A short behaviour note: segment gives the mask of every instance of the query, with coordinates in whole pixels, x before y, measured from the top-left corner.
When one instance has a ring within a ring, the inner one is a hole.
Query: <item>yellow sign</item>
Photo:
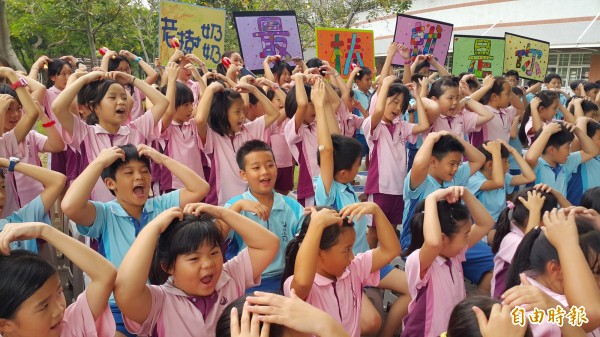
[[[512,322],[515,325],[525,326],[527,319],[530,324],[541,324],[545,322],[562,327],[565,322],[565,317],[569,325],[574,326],[581,327],[581,325],[589,322],[584,307],[571,306],[568,313],[560,306],[548,309],[546,312],[536,307],[530,314],[526,315],[525,309],[518,307],[513,308],[511,312]],[[543,319],[547,316],[547,320]]]
[[[216,65],[220,62],[224,47],[225,21],[225,10],[167,1],[162,1],[160,6],[159,27],[159,55],[161,64],[165,66],[169,59],[174,53],[176,49],[170,45],[170,40],[175,37],[179,40],[180,45],[179,49],[186,54],[193,54],[205,62],[208,68],[216,68]]]
[[[515,70],[519,73],[520,77],[533,80],[542,81],[546,74],[548,66],[548,59],[550,46],[549,42],[542,41],[513,34],[505,33],[504,73],[510,70]]]

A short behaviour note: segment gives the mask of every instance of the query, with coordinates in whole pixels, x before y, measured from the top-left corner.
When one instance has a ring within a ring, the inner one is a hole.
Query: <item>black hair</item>
[[[593,274],[596,275],[600,275],[600,230],[590,230],[582,234],[580,231],[579,242],[581,248]]]
[[[294,86],[287,93],[284,106],[286,115],[288,118],[293,119],[298,107],[296,99],[296,91]],[[311,91],[312,87],[304,83],[304,86],[308,100],[308,102],[311,102]]]
[[[452,152],[460,152],[461,154],[465,152],[465,147],[461,142],[451,135],[445,135],[440,137],[438,141],[433,146],[431,155],[440,161],[448,154]]]
[[[448,324],[447,337],[482,337],[479,325],[478,320],[472,308],[475,306],[482,310],[486,317],[489,319],[492,309],[495,304],[501,304],[499,301],[488,296],[476,295],[466,298],[457,304],[452,311]],[[533,335],[530,328],[528,327],[524,336],[525,337],[532,337]]]
[[[580,206],[590,209],[597,210],[595,211],[600,212],[600,187],[595,187],[588,189],[583,195],[580,202]]]
[[[561,76],[555,73],[551,73],[553,74],[547,74],[544,78],[543,83],[548,84],[546,83],[550,83],[553,79],[557,79],[561,81],[562,84],[562,80]]]
[[[581,103],[582,110],[584,114],[584,115],[590,112],[598,112],[599,108],[597,104],[595,102],[587,100],[583,100]],[[575,112],[575,108],[572,104],[569,110],[573,115]],[[569,101],[569,102],[574,99],[577,97],[572,97]]]
[[[102,79],[104,80],[94,81],[84,85],[78,94],[77,99],[78,99],[78,103],[87,106],[91,111],[95,113],[95,108],[99,105],[111,86],[114,84],[120,84],[114,80],[108,79]]]
[[[216,70],[219,73],[226,76],[228,68],[226,68],[220,61],[217,65]],[[222,57],[226,57],[229,58],[237,51],[229,50],[227,51],[225,51],[222,55]]]
[[[442,96],[447,88],[454,87],[459,88],[459,78],[452,76],[443,76],[434,82],[431,86],[427,97],[430,98],[434,97],[439,98]]]
[[[333,149],[334,175],[343,170],[351,170],[352,167],[361,156],[362,145],[355,138],[339,135],[332,135]],[[320,152],[317,150],[317,162],[320,167]]]
[[[4,83],[0,83],[0,94],[7,94],[13,97],[17,102],[17,103],[21,104],[20,100],[15,90],[12,89],[10,85]]]
[[[547,149],[550,147],[553,147],[557,149],[565,144],[573,141],[575,137],[573,133],[567,129],[563,123],[559,123],[561,128],[561,131],[555,133],[550,136],[546,144],[542,153],[545,154]],[[541,128],[535,135],[535,139],[537,139],[543,130]]]
[[[259,100],[253,93],[250,93],[248,94],[249,98],[249,102],[251,105],[255,105],[258,104]],[[256,86],[259,92],[266,96],[266,92],[264,90],[261,86]]]
[[[323,65],[323,61],[321,59],[317,58],[311,58],[305,63],[308,68],[319,68]]]
[[[103,170],[101,174],[101,178],[103,181],[108,178],[115,180],[117,170],[122,166],[128,163],[133,161],[137,161],[141,162],[147,166],[148,170],[150,170],[150,161],[148,157],[144,156],[140,156],[137,149],[133,144],[129,144],[119,146],[120,149],[122,149],[125,155],[125,160],[119,158],[110,165]],[[109,191],[115,196],[114,190]]]
[[[484,148],[484,145],[486,145],[491,141],[485,141],[476,148],[484,155],[486,159],[486,163],[493,160],[492,155],[491,153]],[[507,148],[502,144],[501,145],[501,159],[505,159],[509,157],[509,153]]]
[[[230,89],[223,89],[225,90],[216,92],[213,96],[208,118],[208,124],[210,128],[221,136],[228,136],[232,130],[228,119],[228,111],[232,104],[237,101],[242,99],[240,94],[234,90]]]
[[[524,147],[528,147],[528,139],[525,128],[531,116],[531,107],[529,103],[524,112],[520,127],[518,132],[518,136],[520,141]],[[557,92],[548,90],[543,90],[534,95],[541,100],[539,107],[543,107],[546,108],[552,105],[555,101],[559,99],[559,96]]]
[[[509,82],[503,77],[499,77],[499,76],[494,78],[494,83],[491,89],[487,91],[484,95],[480,100],[480,103],[486,105],[488,104],[491,98],[492,94],[496,94],[499,97],[504,90],[504,84]]]
[[[402,101],[401,110],[400,110],[403,114],[408,108],[410,103],[411,95],[409,90],[405,85],[397,83],[392,83],[394,84],[390,85],[388,90],[387,97],[392,97],[396,96],[400,94],[402,95]]]
[[[571,82],[570,82],[569,86],[571,89],[571,90],[575,91],[579,85],[579,84],[584,83],[587,81],[582,79],[581,79],[579,80],[575,80]]]
[[[530,87],[540,82],[536,80],[528,80],[526,84],[527,84],[528,87]]]
[[[274,76],[275,82],[278,83],[281,76],[285,71],[286,70],[291,74],[293,71],[293,67],[283,60],[277,62],[276,61],[271,69],[271,70]]]
[[[524,94],[523,90],[519,87],[515,86],[516,87],[512,87],[511,89],[514,94],[520,97],[524,95]]]
[[[511,69],[512,70],[508,70],[504,75],[505,78],[512,76],[516,78],[517,82],[518,81],[520,80],[520,76],[517,70]]]
[[[421,80],[426,77],[425,75],[416,73],[411,75],[411,82],[417,83],[418,84],[420,80]]]
[[[459,222],[467,220],[471,217],[468,208],[460,202],[453,203],[449,203],[445,200],[437,201],[437,209],[441,232],[451,239],[454,235],[459,232],[461,225]],[[422,247],[425,241],[423,230],[425,211],[425,200],[423,200],[415,207],[415,212],[410,222],[410,227],[412,235],[412,238],[408,248],[404,254],[404,257],[408,257],[413,252]]]
[[[414,73],[419,73],[422,68],[430,68],[431,66],[429,62],[430,61],[425,60],[425,61],[419,63],[415,66],[415,70]]]
[[[362,79],[365,76],[367,76],[372,74],[372,70],[369,68],[365,66],[366,67],[362,67],[360,71],[356,74],[355,79],[354,77],[355,82]]]
[[[216,327],[216,336],[223,337],[231,337],[231,328],[230,324],[231,316],[231,312],[233,308],[237,309],[238,316],[238,321],[241,322],[241,318],[243,311],[244,304],[247,297],[253,295],[245,294],[235,300],[226,307],[223,312],[220,316],[217,322]],[[269,329],[269,337],[282,337],[284,334],[285,326],[274,323],[271,323]],[[262,322],[261,325],[262,328]]]
[[[539,226],[524,236],[516,251],[508,271],[506,283],[506,290],[520,284],[520,273],[527,272],[529,277],[533,277],[545,274],[547,264],[552,261],[560,262],[558,253],[556,249],[547,238]],[[581,237],[588,233],[596,231],[594,226],[588,223],[577,223],[578,232],[581,242]],[[590,248],[583,250],[586,260],[590,261],[592,256]],[[593,249],[598,252],[600,245]]]
[[[542,207],[540,215],[540,221],[542,216],[546,211],[550,211],[558,206],[557,198],[552,194],[537,190],[532,187],[520,191],[513,199],[512,202],[514,206],[512,209],[507,206],[500,214],[496,223],[496,232],[494,236],[494,239],[491,245],[493,254],[496,254],[499,250],[501,243],[506,235],[511,232],[511,224],[515,225],[525,232],[526,225],[526,221],[528,221],[530,212],[524,204],[520,201],[519,196],[527,201],[527,193],[531,191],[535,192],[539,192],[542,196],[546,198]]]
[[[268,89],[266,92],[266,97],[270,100],[268,101],[272,101],[276,94],[276,92],[271,89]]]
[[[215,221],[213,217],[207,214],[201,214],[200,216],[190,215],[185,215],[183,220],[174,219],[164,232],[160,235],[153,259],[152,266],[149,277],[151,284],[157,285],[161,285],[165,283],[169,276],[167,271],[174,267],[176,260],[178,256],[191,253],[197,250],[201,245],[206,244],[216,247],[220,247],[224,240],[219,224]]]
[[[51,60],[53,61],[48,63],[47,75],[48,75],[46,87],[50,88],[54,85],[54,81],[51,78],[51,77],[59,75],[65,65],[71,66],[69,63],[59,58],[56,58]]]
[[[193,93],[190,88],[183,83],[176,81],[175,107],[176,109],[185,104],[194,102],[194,98]],[[167,84],[161,88],[160,92],[166,96],[167,90]]]
[[[583,86],[586,93],[591,90],[596,89],[600,89],[600,85],[599,85],[594,82],[584,82],[584,84]]]
[[[117,56],[113,59],[114,58],[109,59],[108,67],[108,71],[117,71],[118,68],[120,64],[120,62],[124,61],[125,62],[131,67],[130,61],[121,56]],[[129,87],[130,94],[133,95],[134,91],[134,86],[130,85],[126,86]]]
[[[242,145],[238,150],[236,154],[236,161],[240,169],[241,170],[245,170],[245,159],[248,154],[255,152],[270,152],[274,159],[274,155],[271,147],[267,145],[264,141],[260,140],[249,140]]]
[[[467,79],[466,82],[468,86],[471,91],[472,92],[476,90],[480,87],[480,84],[478,80],[470,77],[470,78]],[[468,72],[463,72],[459,74],[458,78],[461,79],[466,75],[472,74]]]
[[[13,319],[22,303],[24,302],[46,283],[56,272],[55,268],[35,253],[23,250],[12,250],[9,256],[0,254],[0,275],[4,275],[0,280],[0,307],[0,318],[5,319]]]
[[[289,277],[293,275],[298,251],[307,233],[311,219],[311,215],[309,214],[304,217],[300,231],[287,245],[285,253],[285,267],[282,275],[281,284],[281,289],[283,289],[283,284]],[[326,227],[322,233],[319,248],[321,250],[326,250],[337,244],[339,237],[346,229],[350,228],[354,229],[353,224],[348,222],[347,218],[344,218],[341,226],[335,225]],[[314,208],[318,211],[325,208],[332,209],[329,207],[319,206]]]
[[[589,138],[590,136],[590,138],[594,137],[597,132],[600,131],[600,123],[596,121],[588,121],[587,126],[586,132]]]

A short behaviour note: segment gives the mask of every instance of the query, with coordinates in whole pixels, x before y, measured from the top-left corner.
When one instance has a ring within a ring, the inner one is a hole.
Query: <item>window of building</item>
[[[551,51],[548,63],[548,73],[555,73],[561,76],[563,82],[563,86],[567,87],[570,82],[581,79],[588,79],[591,61],[591,53],[571,53],[555,52]]]

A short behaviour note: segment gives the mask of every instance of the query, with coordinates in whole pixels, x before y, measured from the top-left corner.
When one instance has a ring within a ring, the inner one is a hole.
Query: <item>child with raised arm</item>
[[[583,129],[569,123],[550,123],[537,133],[536,139],[531,146],[525,157],[528,164],[533,168],[536,175],[536,183],[541,183],[546,184],[555,189],[563,195],[567,195],[567,185],[569,177],[581,163],[585,163],[598,155],[598,148]],[[578,139],[581,147],[581,151],[570,153],[571,142],[574,140],[574,134]]]
[[[494,222],[484,206],[464,187],[455,186],[444,189],[439,189],[428,195],[425,201],[411,221],[413,237],[407,252],[406,271],[413,301],[409,304],[409,312],[404,321],[404,328],[401,336],[418,336],[435,337],[446,331],[451,312],[455,305],[466,298],[463,269],[461,265],[466,259],[466,251],[477,243],[489,232]]]
[[[161,214],[143,229],[124,258],[119,269],[115,289],[115,298],[123,313],[125,324],[130,332],[143,336],[152,335],[157,337],[174,336],[186,337],[215,336],[215,326],[220,315],[228,304],[242,295],[246,289],[260,283],[260,275],[271,262],[279,247],[279,240],[274,234],[251,220],[231,210],[206,204],[191,203],[183,208],[171,208]],[[224,229],[221,225],[230,227],[241,235],[248,247],[242,250],[239,255],[224,264],[221,249]],[[150,271],[156,277],[151,277],[152,285],[146,284]]]
[[[569,178],[567,185],[567,199],[574,205],[579,205],[583,195],[587,190],[600,186],[600,160],[600,156],[596,156],[592,159],[579,165]],[[584,131],[600,150],[600,123],[588,117],[579,117],[577,120],[577,127]],[[570,149],[575,151],[575,145]]]
[[[5,176],[4,169],[11,175],[17,172],[32,179],[37,182],[41,183],[43,189],[39,195],[21,208],[11,213],[2,216],[0,220],[0,231],[2,231],[5,225],[9,223],[36,222],[43,222],[50,226],[50,219],[48,213],[63,190],[65,185],[66,179],[63,174],[35,165],[20,162],[19,158],[12,157],[9,159],[0,157],[0,214],[2,214],[6,201],[11,197],[4,188],[7,183],[7,177]],[[23,249],[38,253],[38,248],[36,240],[16,241],[10,244],[12,249]]]
[[[54,112],[62,125],[62,135],[66,144],[76,151],[85,150],[87,162],[91,163],[100,153],[104,149],[127,144],[141,144],[158,136],[157,127],[169,104],[169,100],[145,82],[137,79],[133,76],[125,73],[119,72],[104,73],[97,71],[82,76],[64,90],[57,98],[52,105]],[[137,87],[154,105],[140,117],[123,126],[129,117],[130,103],[128,96],[124,88],[127,84]],[[88,102],[87,107],[98,117],[98,123],[94,125],[89,125],[69,111],[70,104],[80,91],[84,91],[81,98]],[[115,198],[99,178],[90,199],[106,202]],[[90,196],[84,196],[87,200]]]
[[[189,168],[141,143],[137,148],[130,144],[103,150],[97,158],[91,162],[66,192],[61,205],[65,214],[77,224],[78,231],[82,234],[99,240],[99,251],[105,256],[118,268],[123,258],[143,227],[165,210],[174,207],[183,207],[189,203],[200,201],[207,195],[209,185]],[[150,169],[150,159],[170,171],[182,181],[185,187],[166,194],[148,199],[151,186]],[[89,201],[87,197],[100,176],[108,189],[114,194],[115,199],[107,203],[96,201]],[[120,312],[115,303],[111,300],[111,307],[117,323],[117,331],[125,335],[129,335],[123,324]]]
[[[273,261],[262,274],[260,285],[246,291],[251,294],[254,290],[271,291],[276,291],[280,289],[282,281],[281,279],[285,265],[285,249],[289,241],[293,239],[299,231],[303,220],[303,207],[293,198],[280,194],[275,191],[277,172],[277,167],[272,149],[265,143],[259,140],[250,140],[239,149],[236,156],[242,179],[248,183],[248,191],[227,201],[224,207],[229,208],[256,222],[276,235],[280,242],[280,248]],[[240,234],[232,230],[229,235],[231,239],[225,256],[229,260],[235,257],[243,249],[247,246]]]
[[[60,337],[113,337],[115,333],[115,323],[107,303],[115,282],[116,270],[108,261],[90,248],[47,224],[35,222],[8,224],[0,234],[0,299],[0,334],[6,337],[15,336]],[[67,307],[62,284],[56,269],[38,255],[22,250],[14,250],[12,242],[19,240],[35,241],[36,238],[44,240],[61,252],[75,265],[88,275],[91,281],[75,302]]]

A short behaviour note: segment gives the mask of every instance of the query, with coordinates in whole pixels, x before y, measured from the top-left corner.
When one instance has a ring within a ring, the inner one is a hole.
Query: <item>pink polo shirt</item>
[[[512,260],[517,248],[524,236],[524,234],[520,228],[511,223],[510,227],[511,231],[504,237],[500,245],[499,249],[494,258],[494,263],[493,278],[491,284],[491,293],[492,297],[499,299],[506,289],[506,282],[509,268]]]
[[[131,144],[135,146],[154,139],[159,134],[158,127],[155,123],[152,111],[148,110],[145,114],[125,126],[121,126],[117,133],[113,135],[97,124],[92,126],[88,125],[80,119],[72,115],[73,121],[73,134],[69,134],[66,130],[61,131],[64,142],[77,152],[83,147],[87,157],[87,162],[91,163],[99,154],[104,149],[116,146]],[[92,192],[91,199],[96,201],[107,202],[115,198],[106,187],[103,181],[99,178]]]
[[[510,139],[510,130],[516,114],[516,109],[512,105],[506,108],[496,109],[488,105],[484,106],[495,115],[492,120],[481,126],[481,130],[483,131],[483,141],[494,140],[499,139],[503,140],[508,143]]]
[[[44,107],[46,115],[52,120],[56,121],[55,127],[59,130],[59,133],[62,129],[62,128],[58,120],[52,110],[51,106],[54,101],[62,91],[54,86],[52,86],[52,87],[46,90],[45,99],[42,105]]]
[[[202,162],[201,139],[198,137],[197,128],[192,118],[182,124],[172,121],[170,126],[163,130],[162,123],[158,124],[161,139],[165,141],[165,150],[164,154],[187,166],[204,179]],[[164,191],[170,189],[179,189],[184,188],[184,184],[174,175],[168,170],[161,170],[160,188]]]
[[[340,128],[342,135],[353,138],[356,130],[360,128],[365,119],[364,117],[360,117],[354,114],[346,107],[345,103],[342,102],[336,113],[336,115]]]
[[[262,116],[253,121],[243,125],[241,130],[232,136],[221,136],[209,127],[207,129],[206,141],[201,147],[211,161],[212,172],[211,172],[209,184],[211,188],[206,198],[207,203],[215,205],[222,206],[230,199],[245,192],[247,188],[247,182],[242,180],[239,173],[240,169],[236,161],[236,154],[238,150],[246,142],[254,139],[265,140],[265,118]]]
[[[289,123],[290,119],[286,118],[281,124],[273,123],[268,129],[270,145],[273,151],[273,152],[277,167],[280,168],[292,167],[294,164],[292,154],[287,144],[285,137],[284,131],[287,124]]]
[[[534,135],[535,137],[535,132],[531,133],[533,134],[528,133],[532,130],[533,126],[533,119],[530,117],[525,126],[525,130],[528,140],[529,145],[531,145]],[[554,120],[546,121],[542,120],[542,126],[545,125],[549,124],[553,122],[561,122],[560,120],[552,119]]]
[[[4,180],[5,184],[4,203],[2,211],[2,218],[5,218],[21,208],[19,204],[18,199],[17,191],[15,181],[15,175],[7,170],[5,170],[5,178]],[[5,158],[9,158],[7,148],[5,142],[4,137],[0,137],[0,157]]]
[[[95,320],[88,303],[86,291],[79,295],[76,301],[66,308],[63,318],[62,325],[63,323],[62,331],[60,337],[112,337],[115,335],[116,325],[108,303],[99,317]]]
[[[201,311],[195,307],[188,295],[173,285],[171,277],[165,284],[160,286],[152,285],[147,285],[152,297],[152,306],[149,314],[144,324],[139,324],[124,316],[124,323],[129,332],[142,336],[163,337],[167,336],[188,337],[216,337],[216,324],[220,316],[229,304],[244,294],[246,289],[260,284],[260,277],[254,280],[251,260],[246,247],[237,256],[225,263],[215,289],[218,295],[217,303],[208,312],[206,318],[202,315]]]
[[[372,119],[370,115],[364,121],[362,127],[370,152],[370,163],[365,190],[366,194],[382,193],[393,195],[403,195],[404,180],[407,174],[406,141],[414,143],[417,137],[412,134],[415,124],[395,119],[392,124],[387,124],[381,121],[371,133],[372,123]]]
[[[465,256],[467,247],[457,255],[449,259],[438,255],[421,280],[420,275],[420,248],[410,254],[406,261],[405,270],[407,275],[409,290],[412,300],[409,305],[409,311],[403,322],[404,326],[401,337],[414,336],[437,337],[447,330],[449,319],[453,308],[461,301],[466,298],[462,262],[466,260]]]
[[[362,304],[362,288],[366,286],[377,286],[380,280],[378,271],[371,273],[372,261],[372,250],[369,250],[364,253],[357,254],[351,263],[340,277],[335,281],[316,273],[312,288],[306,302],[326,312],[339,322],[350,335],[354,337],[360,337],[360,315]],[[286,296],[290,296],[293,274],[284,283],[283,289]]]
[[[41,162],[38,154],[43,151],[44,146],[47,140],[47,137],[33,130],[28,133],[23,142],[18,143],[13,129],[2,136],[4,140],[7,148],[7,155],[20,158],[21,162],[42,167]],[[18,197],[21,207],[24,206],[41,194],[44,189],[43,185],[38,181],[19,172],[15,172],[15,177]]]
[[[179,82],[183,83],[192,91],[194,99],[193,107],[195,108],[197,105],[199,101],[199,86],[198,82],[196,82],[190,79],[185,82],[178,80]]]
[[[439,115],[435,122],[430,126],[430,132],[436,132],[445,130],[463,138],[467,133],[480,131],[482,127],[477,127],[476,124],[478,116],[475,112],[470,111],[464,108],[463,111],[453,116]]]
[[[309,125],[302,123],[296,133],[294,120],[291,120],[285,127],[285,138],[293,157],[299,165],[299,171],[297,197],[300,199],[310,198],[314,195],[313,177],[320,175],[320,168],[317,162],[317,155],[318,146],[316,122]]]
[[[143,102],[146,97],[147,96],[136,87],[134,87],[132,98],[133,100],[133,105],[132,110],[130,114],[130,120],[134,120],[143,115],[144,113],[143,106]],[[125,90],[130,91],[129,86],[127,86]]]

